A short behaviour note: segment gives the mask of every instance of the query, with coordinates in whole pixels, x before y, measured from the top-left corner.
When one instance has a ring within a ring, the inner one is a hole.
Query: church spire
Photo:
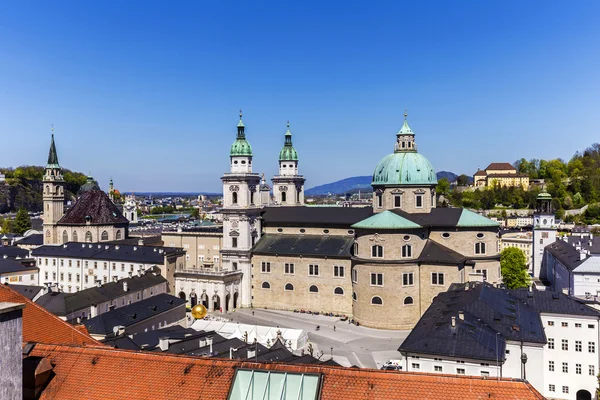
[[[287,130],[285,134],[285,138],[284,143],[285,146],[292,146],[292,134],[289,128],[290,128],[290,124],[288,119],[287,124]]]
[[[292,134],[290,130],[290,124],[287,120],[287,130],[284,137],[284,146],[280,152],[279,161],[298,161],[298,155],[295,149],[292,144]]]
[[[51,140],[51,142],[48,159],[47,164],[47,168],[60,168],[54,138],[54,134],[52,133]],[[54,129],[55,128],[52,128],[53,133]]]
[[[242,110],[240,109],[239,115],[240,119],[238,124],[237,127],[238,128],[237,133],[237,138],[240,139],[245,139],[245,126],[242,120]]]
[[[404,121],[402,126],[396,135],[397,139],[394,148],[395,152],[416,152],[417,150],[416,144],[414,139],[415,135],[408,124],[407,119],[408,114],[405,109],[404,117]]]

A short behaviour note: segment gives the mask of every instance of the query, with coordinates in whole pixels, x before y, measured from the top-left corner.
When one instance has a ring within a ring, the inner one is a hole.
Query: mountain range
[[[372,190],[371,184],[372,176],[358,176],[347,178],[334,182],[313,187],[305,191],[305,195],[316,195],[339,194],[353,193],[359,191],[371,192]],[[436,173],[438,180],[445,178],[452,182],[456,181],[458,175],[448,171],[440,171]]]

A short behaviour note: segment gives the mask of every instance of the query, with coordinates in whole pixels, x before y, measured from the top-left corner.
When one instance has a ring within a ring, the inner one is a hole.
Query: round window
[[[283,232],[283,229],[282,228],[278,228],[277,231],[277,232],[281,232],[279,233]]]
[[[300,229],[300,233],[305,233],[305,229]]]
[[[479,233],[475,236],[477,236],[477,238],[481,239],[485,236],[484,235],[483,233]]]
[[[348,230],[348,234],[353,235],[354,234],[354,230]]]
[[[445,232],[440,235],[444,238],[448,238],[450,237],[450,233],[446,232]]]
[[[544,219],[543,222],[544,225],[548,224],[547,223],[547,219]]]
[[[246,164],[246,162],[247,161],[243,160],[242,159],[241,164]]]
[[[408,241],[410,240],[410,236],[409,235],[405,235],[404,237],[403,235],[403,239],[404,241]]]
[[[236,160],[235,159],[234,164],[238,164],[238,161]]]
[[[328,234],[330,232],[328,231],[330,230],[327,229],[323,230],[324,235],[325,234]]]

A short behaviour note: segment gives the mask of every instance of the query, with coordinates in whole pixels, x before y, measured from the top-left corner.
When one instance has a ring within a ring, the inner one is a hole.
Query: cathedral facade
[[[451,284],[478,281],[501,282],[497,234],[499,224],[466,209],[454,208],[437,208],[435,190],[437,183],[435,171],[429,161],[417,151],[415,136],[406,119],[396,135],[392,153],[384,157],[375,168],[372,179],[373,193],[372,206],[360,208],[304,206],[304,178],[299,173],[299,156],[292,143],[289,125],[284,137],[284,146],[279,155],[279,173],[273,179],[273,199],[260,191],[268,187],[252,169],[252,149],[248,141],[240,115],[237,136],[230,152],[230,172],[223,175],[223,222],[221,265],[207,268],[197,268],[176,280],[177,290],[184,296],[207,292],[210,309],[217,309],[213,299],[240,298],[242,302],[227,302],[223,310],[242,306],[289,310],[305,310],[349,315],[362,325],[390,329],[411,329],[438,293],[446,291]]]

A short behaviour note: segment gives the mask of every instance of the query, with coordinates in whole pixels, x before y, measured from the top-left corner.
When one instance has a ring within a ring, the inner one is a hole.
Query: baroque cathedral
[[[467,209],[455,208],[436,208],[436,174],[430,162],[418,151],[414,133],[405,119],[393,142],[393,152],[381,159],[372,174],[373,199],[370,208],[304,206],[304,177],[299,174],[299,156],[292,144],[292,134],[288,125],[279,159],[279,173],[272,178],[273,202],[268,194],[270,188],[258,173],[252,171],[253,154],[240,113],[236,138],[230,150],[230,171],[223,175],[223,219],[221,265],[203,276],[202,270],[176,275],[176,289],[181,296],[199,297],[211,310],[215,308],[209,298],[226,299],[226,310],[242,306],[287,310],[304,310],[348,315],[363,326],[392,329],[408,329],[413,327],[438,293],[446,291],[451,284],[484,280],[494,284],[501,281],[497,234],[499,224]]]

